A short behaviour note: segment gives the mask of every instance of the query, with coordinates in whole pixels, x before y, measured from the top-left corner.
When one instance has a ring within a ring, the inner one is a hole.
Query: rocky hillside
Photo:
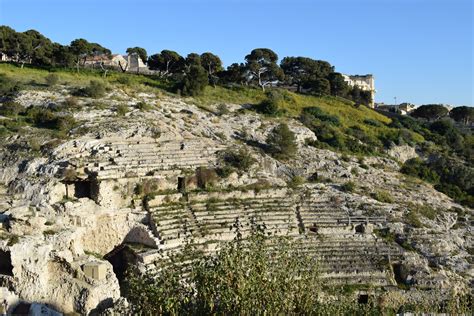
[[[457,203],[425,182],[400,173],[401,162],[418,156],[416,146],[394,145],[377,153],[353,155],[311,145],[319,141],[317,135],[297,118],[301,108],[289,106],[285,115],[270,116],[257,113],[249,103],[253,98],[260,101],[258,92],[246,92],[232,99],[238,92],[229,92],[226,99],[218,95],[224,88],[208,88],[208,98],[182,98],[142,83],[131,85],[109,79],[106,93],[94,98],[77,92],[78,87],[86,86],[90,78],[62,73],[58,84],[47,86],[43,83],[46,72],[23,69],[27,73],[17,77],[33,79],[22,83],[27,87],[5,99],[2,106],[14,109],[0,118],[0,289],[10,311],[20,302],[44,304],[60,312],[86,314],[112,306],[121,296],[119,283],[127,266],[133,264],[144,270],[155,270],[158,260],[180,250],[190,239],[196,247],[210,254],[238,234],[247,235],[255,223],[263,226],[267,235],[288,237],[300,241],[304,249],[320,263],[321,275],[328,283],[380,289],[408,294],[414,288],[438,293],[463,291],[472,286],[473,210]],[[371,119],[373,128],[365,131],[390,131],[386,126],[391,120],[365,107],[356,108],[350,103],[335,99],[307,97],[286,93],[306,106],[318,106],[337,118],[345,126]],[[297,147],[291,157],[280,157],[272,150],[268,135],[284,122],[294,134]],[[13,76],[6,67],[3,72]]]

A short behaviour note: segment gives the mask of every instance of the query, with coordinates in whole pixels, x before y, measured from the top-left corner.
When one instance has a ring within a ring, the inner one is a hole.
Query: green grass
[[[391,119],[371,109],[364,106],[355,107],[353,102],[342,98],[329,96],[320,97],[298,94],[284,90],[278,90],[282,97],[279,107],[278,115],[280,120],[291,118],[298,119],[305,107],[316,107],[328,115],[336,117],[339,123],[335,125],[330,125],[327,130],[347,144],[330,143],[331,139],[314,144],[316,147],[331,148],[342,152],[346,151],[355,154],[380,154],[384,152],[380,149],[370,150],[374,148],[381,148],[383,143],[387,144],[394,139],[398,139],[402,130],[386,126],[391,123]],[[170,94],[173,84],[152,76],[148,76],[117,72],[109,72],[107,78],[102,78],[102,71],[82,69],[77,73],[75,69],[52,69],[59,76],[59,84],[65,84],[73,88],[82,88],[88,85],[92,79],[104,83],[111,89],[119,88],[131,97],[140,92],[148,92],[160,95],[165,94],[179,97],[175,94]],[[215,87],[207,86],[202,94],[196,97],[184,98],[187,102],[195,104],[203,109],[217,113],[217,107],[222,104],[241,104],[258,105],[267,97],[264,91],[257,88],[249,87],[237,87],[229,88],[219,86]],[[27,67],[23,69],[11,64],[0,64],[0,73],[18,82],[27,88],[40,89],[50,89],[46,83],[46,78],[51,73],[47,70]],[[413,144],[425,141],[421,135],[412,131],[404,130]],[[366,149],[355,148],[347,145],[348,140],[357,139],[350,144],[356,144],[359,138],[363,143],[367,144]]]

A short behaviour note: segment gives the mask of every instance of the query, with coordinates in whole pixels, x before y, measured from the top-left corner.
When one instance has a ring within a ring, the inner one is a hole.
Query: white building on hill
[[[348,85],[352,87],[357,86],[362,90],[365,91],[370,91],[371,93],[371,101],[370,106],[373,108],[375,104],[375,92],[376,94],[375,86],[375,82],[374,78],[372,74],[362,75],[348,75],[342,74],[344,78],[344,79],[348,84]]]

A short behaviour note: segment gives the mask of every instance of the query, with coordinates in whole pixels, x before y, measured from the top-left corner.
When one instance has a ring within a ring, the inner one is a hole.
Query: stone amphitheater
[[[277,122],[265,119],[252,112],[241,111],[242,105],[228,105],[231,113],[220,116],[196,106],[189,100],[144,93],[131,96],[117,90],[102,100],[110,109],[85,109],[74,114],[82,126],[71,132],[70,138],[35,156],[23,156],[21,144],[31,135],[12,137],[1,147],[0,184],[0,219],[2,223],[0,245],[0,293],[5,309],[48,307],[52,316],[55,312],[89,314],[111,306],[121,297],[119,283],[127,266],[133,264],[145,270],[155,269],[160,259],[179,251],[190,240],[198,248],[211,254],[224,242],[249,233],[252,225],[261,225],[268,236],[285,236],[298,242],[319,264],[322,278],[333,284],[369,285],[373,288],[396,291],[402,283],[429,290],[462,290],[469,286],[474,274],[469,249],[472,245],[472,210],[464,208],[426,184],[407,179],[398,172],[398,161],[416,154],[411,148],[393,148],[390,154],[395,158],[366,158],[363,164],[355,156],[344,159],[335,152],[305,146],[305,139],[314,139],[315,135],[295,120],[288,123],[297,136],[299,154],[287,164],[274,159],[250,144],[264,143],[266,135]],[[217,177],[214,170],[222,164],[221,152],[244,146],[256,161],[249,172],[235,172],[226,178]],[[410,203],[428,205],[446,210],[445,216],[427,220],[423,228],[413,228],[404,221]],[[23,91],[17,102],[46,106],[67,97],[67,90],[52,92]],[[309,178],[316,173],[327,181],[292,186],[287,183],[294,176]],[[386,204],[375,200],[369,194],[382,188],[392,194],[394,201]],[[348,180],[361,184],[356,192],[344,192],[340,186]],[[113,108],[119,104],[129,105],[131,111],[124,117],[117,116]],[[145,112],[132,108],[139,101],[153,105],[153,109]],[[396,239],[383,238],[379,231],[389,231]],[[406,273],[398,273],[401,266]]]

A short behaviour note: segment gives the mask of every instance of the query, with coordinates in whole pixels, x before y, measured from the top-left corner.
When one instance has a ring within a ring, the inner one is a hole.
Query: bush
[[[0,105],[0,115],[5,116],[17,116],[22,110],[23,112],[23,107],[18,103],[11,101],[7,101]]]
[[[202,94],[205,88],[209,84],[208,76],[206,70],[202,66],[198,65],[193,65],[184,77],[180,85],[182,95],[187,96],[197,96]]]
[[[80,107],[79,103],[77,98],[73,96],[66,98],[63,103],[63,104],[66,108],[73,109],[79,109]]]
[[[0,74],[0,97],[10,97],[14,95],[18,92],[20,91],[21,87],[17,82],[12,79],[8,78],[5,74]]]
[[[131,314],[176,315],[252,315],[257,311],[263,315],[310,314],[318,309],[317,304],[321,289],[316,262],[302,251],[303,246],[284,238],[277,239],[274,247],[269,246],[268,239],[256,224],[251,235],[246,241],[239,238],[222,246],[215,256],[207,256],[191,248],[186,249],[163,263],[161,273],[157,274],[149,273],[145,275],[130,270],[125,281],[125,295],[134,309]],[[190,264],[190,272],[186,282],[183,282],[181,263],[189,260],[193,259]]]
[[[440,178],[438,174],[434,171],[429,168],[421,159],[417,158],[413,158],[406,161],[402,167],[400,171],[405,174],[413,176],[418,177],[424,180],[435,184],[439,182]]]
[[[291,178],[291,179],[287,184],[290,188],[294,189],[299,187],[305,183],[305,179],[303,177],[299,176],[295,176]]]
[[[306,125],[305,123],[310,124],[316,119],[329,124],[336,126],[340,126],[342,124],[341,123],[338,117],[327,113],[317,107],[307,107],[303,109],[302,114],[300,118],[301,121]]]
[[[40,109],[38,110],[33,110],[33,113],[29,113],[32,117],[34,123],[37,127],[44,128],[52,129],[62,131],[66,131],[72,128],[76,123],[73,117],[69,115],[58,115],[54,113],[49,110]]]
[[[242,147],[235,151],[229,150],[224,152],[222,156],[222,161],[227,165],[236,168],[237,170],[247,172],[250,168],[256,161],[244,147]]]
[[[127,106],[123,104],[119,104],[118,106],[117,104],[116,111],[117,115],[121,116],[125,116],[125,114],[129,112],[129,110],[128,106]]]
[[[151,109],[153,107],[148,104],[142,101],[141,101],[136,104],[135,103],[135,107],[141,111],[147,111]]]
[[[349,181],[340,186],[340,189],[344,192],[354,192],[356,188],[355,182]]]
[[[275,90],[271,90],[266,93],[266,99],[261,102],[256,108],[257,111],[264,114],[270,115],[274,115],[278,114],[279,111],[282,103],[283,103],[283,96],[279,91]]]
[[[91,80],[88,86],[82,89],[82,91],[83,95],[88,97],[95,98],[99,98],[104,96],[106,91],[106,86],[103,82],[96,80]]]
[[[48,75],[45,78],[46,84],[51,87],[51,86],[55,86],[59,81],[59,76],[56,74],[53,73]]]
[[[226,104],[225,104],[222,103],[217,106],[217,114],[220,116],[229,114],[230,112]]]
[[[287,124],[283,123],[277,126],[271,131],[266,140],[268,147],[267,149],[269,153],[278,159],[286,160],[294,156],[297,150],[297,147],[295,135],[289,128]]]
[[[391,196],[389,192],[380,190],[380,191],[373,192],[371,195],[371,197],[380,202],[387,203],[393,203],[394,201],[393,197]]]
[[[383,126],[383,124],[379,121],[372,119],[364,119],[363,123],[370,126],[379,127]]]
[[[125,75],[121,76],[119,76],[116,80],[117,82],[121,84],[128,85],[131,83],[131,80],[129,76]]]

